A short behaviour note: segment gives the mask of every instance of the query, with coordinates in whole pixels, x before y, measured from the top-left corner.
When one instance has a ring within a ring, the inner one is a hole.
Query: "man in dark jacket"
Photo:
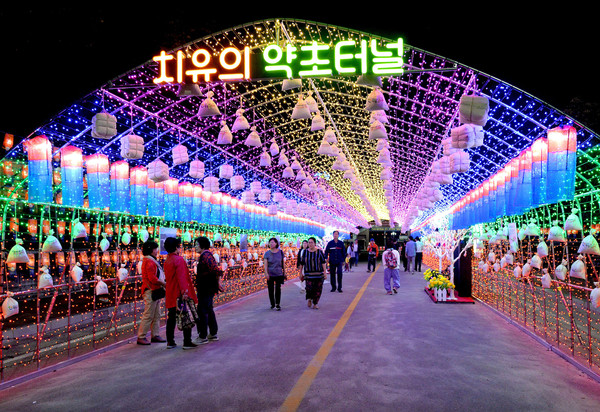
[[[339,231],[333,231],[333,240],[329,241],[325,250],[325,258],[329,261],[330,276],[330,280],[332,287],[331,292],[337,291],[342,293],[342,273],[343,263],[346,257],[346,249],[343,242],[339,238]],[[336,271],[337,273],[337,279],[336,276]]]
[[[205,237],[200,237],[195,240],[195,248],[199,256],[196,268],[196,288],[198,299],[198,304],[197,311],[198,315],[197,326],[198,336],[196,343],[201,344],[205,344],[209,342],[218,340],[217,334],[218,328],[215,314],[213,308],[213,300],[215,295],[221,291],[220,284],[220,278],[223,274],[213,255],[210,251],[210,240]],[[207,328],[209,333],[207,336]]]

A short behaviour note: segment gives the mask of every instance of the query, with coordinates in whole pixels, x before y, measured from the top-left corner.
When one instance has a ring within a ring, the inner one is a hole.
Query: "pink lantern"
[[[74,146],[69,145],[61,149],[61,180],[62,184],[63,204],[69,206],[83,206],[83,159],[82,150]]]

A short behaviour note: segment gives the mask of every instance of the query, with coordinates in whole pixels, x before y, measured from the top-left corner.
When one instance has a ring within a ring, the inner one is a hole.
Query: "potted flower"
[[[447,301],[447,293],[448,289],[454,289],[454,285],[447,277],[440,275],[430,277],[428,285],[429,288],[434,290],[436,301]]]

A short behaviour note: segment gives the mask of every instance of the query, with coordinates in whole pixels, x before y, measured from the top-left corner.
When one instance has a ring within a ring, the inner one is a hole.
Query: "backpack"
[[[385,263],[387,267],[391,269],[395,269],[398,263],[395,254],[391,250],[387,252],[385,258]]]

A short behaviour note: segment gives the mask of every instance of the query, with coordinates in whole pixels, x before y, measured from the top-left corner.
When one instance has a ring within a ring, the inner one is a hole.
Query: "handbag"
[[[180,300],[178,306],[176,316],[176,321],[177,327],[181,332],[185,329],[191,329],[196,323],[193,321],[189,303],[185,300]]]
[[[152,289],[151,294],[152,300],[155,301],[159,300],[165,297],[166,296],[166,292],[165,288],[161,287],[158,288],[153,290]]]

